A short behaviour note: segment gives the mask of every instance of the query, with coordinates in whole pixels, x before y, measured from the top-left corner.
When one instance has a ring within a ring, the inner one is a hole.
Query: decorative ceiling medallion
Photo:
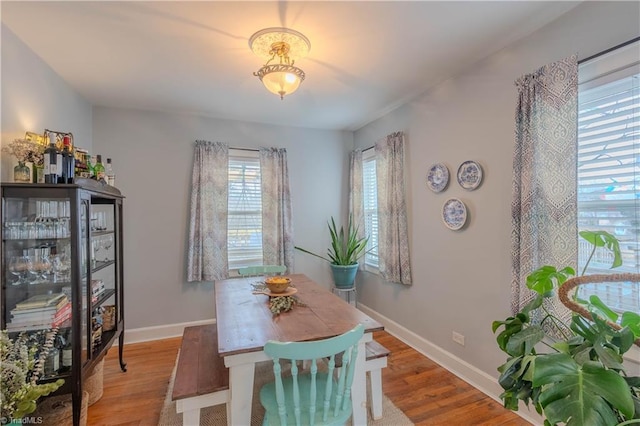
[[[275,27],[261,30],[252,35],[249,41],[249,46],[255,54],[266,60],[272,58],[272,45],[275,43],[285,42],[289,47],[288,56],[294,60],[307,56],[310,50],[310,43],[306,36],[297,31],[287,28]]]

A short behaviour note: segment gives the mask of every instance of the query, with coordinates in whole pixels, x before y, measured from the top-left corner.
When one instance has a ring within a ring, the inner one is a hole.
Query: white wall
[[[389,133],[398,130],[405,130],[408,147],[406,152],[412,262],[414,285],[409,287],[381,282],[373,274],[361,273],[358,294],[362,303],[459,358],[493,376],[497,376],[496,367],[505,361],[497,347],[490,327],[493,320],[504,319],[510,314],[511,194],[514,117],[517,93],[514,82],[520,75],[531,72],[543,65],[575,53],[584,58],[640,35],[640,4],[636,2],[585,2],[534,34],[488,58],[466,72],[441,84],[408,104],[355,132],[355,145],[363,148]],[[443,204],[450,196],[459,198],[468,206],[469,218],[466,227],[458,232],[450,231],[443,225],[440,212]],[[477,160],[484,168],[484,181],[476,191],[468,192],[457,184],[455,174],[458,166],[465,160]],[[428,167],[435,162],[445,162],[452,176],[447,190],[437,194],[427,188],[425,181]],[[454,330],[466,336],[464,348],[451,340]]]
[[[352,132],[324,131],[274,126],[185,115],[96,107],[93,112],[94,152],[113,159],[117,186],[126,197],[124,205],[125,299],[126,322],[129,329],[215,318],[213,283],[186,283],[186,253],[194,140],[220,141],[237,148],[280,147],[287,149],[292,202],[295,244],[317,252],[324,252],[330,243],[325,221],[332,215],[337,216],[344,212],[347,183],[347,153],[353,144]],[[328,264],[296,251],[296,269],[329,286],[331,282]]]
[[[92,149],[91,111],[91,104],[74,90],[39,57],[9,30],[3,23],[1,29],[1,130],[1,142],[3,146],[18,138],[24,137],[26,131],[41,133],[46,129],[73,133],[76,146]],[[2,181],[12,181],[15,158],[3,153],[0,165],[0,177]]]

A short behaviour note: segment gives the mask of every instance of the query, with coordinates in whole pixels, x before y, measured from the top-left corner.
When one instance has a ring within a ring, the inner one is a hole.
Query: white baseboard
[[[399,339],[466,382],[473,386],[488,396],[502,404],[502,401],[499,396],[503,391],[495,378],[451,353],[432,343],[388,318],[371,309],[365,305],[358,303],[359,309],[385,326],[385,331]],[[544,421],[534,410],[530,411],[522,404],[520,410],[514,413],[535,425],[542,425]]]
[[[133,329],[126,329],[124,334],[125,336],[125,344],[142,342],[178,337],[183,335],[184,328],[191,326],[203,325],[217,322],[214,318],[209,320],[204,320],[182,323],[148,327]],[[114,345],[115,346],[119,345],[118,344],[117,340]]]

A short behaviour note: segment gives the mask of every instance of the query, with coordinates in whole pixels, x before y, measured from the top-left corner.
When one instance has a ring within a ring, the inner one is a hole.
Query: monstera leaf
[[[550,424],[566,423],[567,426],[580,426],[584,425],[595,426],[603,426],[614,425],[619,422],[613,407],[617,408],[627,419],[633,418],[635,410],[634,403],[627,384],[623,377],[614,371],[605,369],[601,364],[590,362],[580,366],[569,355],[562,353],[540,356],[536,359],[533,377],[533,386],[543,386],[539,398],[539,402],[543,408],[545,417]]]

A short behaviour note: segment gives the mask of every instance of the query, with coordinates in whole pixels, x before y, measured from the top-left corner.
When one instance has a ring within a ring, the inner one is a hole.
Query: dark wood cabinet
[[[10,335],[19,333],[42,334],[43,330],[57,330],[56,349],[58,359],[46,364],[42,381],[50,381],[62,378],[66,382],[55,394],[72,393],[74,426],[79,424],[83,383],[118,338],[119,360],[122,371],[126,371],[122,350],[124,342],[123,246],[123,197],[119,190],[101,182],[88,179],[78,179],[75,184],[32,184],[2,183],[2,249],[1,325]]]

